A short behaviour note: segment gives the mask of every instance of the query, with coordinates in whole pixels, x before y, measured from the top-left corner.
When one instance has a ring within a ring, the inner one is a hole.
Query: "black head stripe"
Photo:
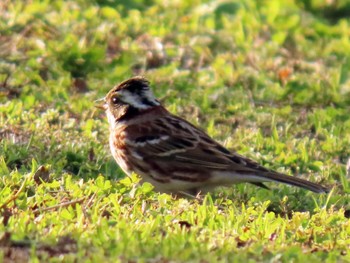
[[[129,91],[133,94],[137,94],[141,95],[141,92],[149,89],[149,82],[145,79],[139,77],[135,77],[135,78],[130,79],[120,84],[118,90],[124,89]]]

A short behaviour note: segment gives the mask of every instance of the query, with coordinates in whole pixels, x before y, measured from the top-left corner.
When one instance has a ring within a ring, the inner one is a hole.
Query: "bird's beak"
[[[101,98],[97,100],[94,101],[95,105],[95,107],[96,107],[103,110],[107,110],[107,105],[105,97],[104,97],[102,98]]]

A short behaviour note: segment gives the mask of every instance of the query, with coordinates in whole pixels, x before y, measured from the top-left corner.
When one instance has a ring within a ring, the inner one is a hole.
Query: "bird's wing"
[[[247,174],[255,172],[255,174],[257,170],[264,171],[268,170],[254,162],[235,153],[229,151],[211,138],[204,132],[182,119],[173,116],[165,117],[156,121],[154,126],[146,128],[147,127],[138,127],[143,131],[148,131],[142,134],[137,132],[128,132],[129,136],[125,141],[132,149],[131,153],[137,158],[143,158],[143,160],[152,160],[152,162],[162,163],[169,166],[169,170],[176,167],[200,170],[210,169],[219,170],[232,170]]]

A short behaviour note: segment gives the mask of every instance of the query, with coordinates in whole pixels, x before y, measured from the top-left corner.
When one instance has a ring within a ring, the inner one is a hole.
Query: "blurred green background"
[[[8,260],[15,255],[24,256],[18,260],[87,261],[185,261],[212,262],[229,260],[284,261],[326,260],[330,261],[349,261],[349,176],[345,168],[350,155],[350,3],[346,0],[310,0],[184,1],[8,1],[0,2],[0,223],[0,258]],[[95,107],[94,101],[102,97],[116,84],[134,75],[142,75],[149,79],[154,93],[172,113],[179,115],[200,127],[225,146],[251,158],[270,168],[336,187],[329,196],[317,195],[286,186],[271,185],[271,191],[244,184],[222,189],[202,201],[178,199],[152,192],[150,186],[137,187],[126,179],[116,182],[125,176],[111,158],[108,146],[108,125],[103,112]]]

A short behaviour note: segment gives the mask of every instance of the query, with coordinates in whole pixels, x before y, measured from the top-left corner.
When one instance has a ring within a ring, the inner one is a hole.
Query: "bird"
[[[218,187],[224,186],[228,187],[237,183],[249,183],[269,189],[264,183],[269,182],[282,183],[306,189],[316,193],[328,193],[330,188],[300,178],[284,174],[264,167],[255,161],[229,150],[209,136],[206,132],[180,117],[170,113],[153,94],[148,80],[141,76],[135,76],[124,81],[112,88],[102,100],[100,107],[104,109],[108,120],[110,133],[109,138],[110,149],[113,157],[122,170],[128,175],[135,173],[141,177],[141,182],[148,182],[152,184],[157,192],[179,195],[183,194],[194,196],[212,191]]]

